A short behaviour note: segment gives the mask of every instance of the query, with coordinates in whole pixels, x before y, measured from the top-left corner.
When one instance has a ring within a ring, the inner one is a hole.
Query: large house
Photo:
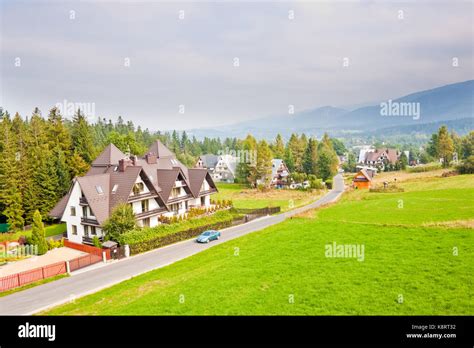
[[[196,168],[204,168],[208,170],[211,176],[214,181],[223,182],[233,183],[235,179],[236,175],[237,161],[239,158],[228,154],[222,155],[217,155],[207,154],[199,157],[199,158],[196,164]]]
[[[51,216],[67,223],[67,237],[71,242],[91,244],[93,236],[103,237],[102,226],[119,203],[128,203],[132,207],[139,226],[155,226],[159,223],[159,216],[169,216],[185,214],[191,207],[210,207],[210,195],[217,192],[214,182],[206,169],[193,168],[189,169],[176,159],[175,155],[158,140],[150,146],[146,155],[142,157],[124,154],[113,144],[108,145],[92,163],[91,167],[85,176],[75,178],[68,193],[61,199],[50,213]]]

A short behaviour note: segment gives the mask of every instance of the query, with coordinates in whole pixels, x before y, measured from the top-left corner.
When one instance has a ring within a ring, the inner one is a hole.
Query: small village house
[[[353,187],[356,189],[369,189],[371,186],[372,180],[374,175],[374,171],[371,171],[364,168],[365,169],[360,169],[356,174],[353,179]]]

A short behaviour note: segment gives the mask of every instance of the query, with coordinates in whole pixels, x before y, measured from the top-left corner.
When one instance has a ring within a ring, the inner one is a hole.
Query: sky
[[[187,129],[219,126],[268,116],[286,114],[291,104],[296,112],[327,105],[350,108],[452,83],[473,79],[473,46],[474,38],[473,1],[400,2],[358,1],[268,2],[264,1],[226,2],[219,1],[189,2],[139,1],[0,1],[0,105],[12,114],[18,112],[24,117],[30,115],[35,107],[39,107],[44,116],[57,104],[68,118],[76,106],[84,109],[92,122],[99,117],[115,119],[119,116],[151,130]]]

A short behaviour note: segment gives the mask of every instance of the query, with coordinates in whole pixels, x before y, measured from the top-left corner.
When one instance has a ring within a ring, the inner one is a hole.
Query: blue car
[[[204,232],[195,240],[199,243],[208,243],[213,240],[218,240],[221,234],[219,231],[213,230],[208,230]]]

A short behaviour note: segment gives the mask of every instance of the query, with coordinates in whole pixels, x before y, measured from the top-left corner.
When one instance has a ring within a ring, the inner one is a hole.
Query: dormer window
[[[95,187],[98,194],[100,195],[104,193],[102,187],[100,185],[96,185]]]
[[[144,184],[141,182],[137,183],[136,183],[133,188],[133,193],[136,195],[140,194],[144,189]]]
[[[118,188],[118,184],[115,184],[112,189],[112,193],[115,194],[117,192]]]

